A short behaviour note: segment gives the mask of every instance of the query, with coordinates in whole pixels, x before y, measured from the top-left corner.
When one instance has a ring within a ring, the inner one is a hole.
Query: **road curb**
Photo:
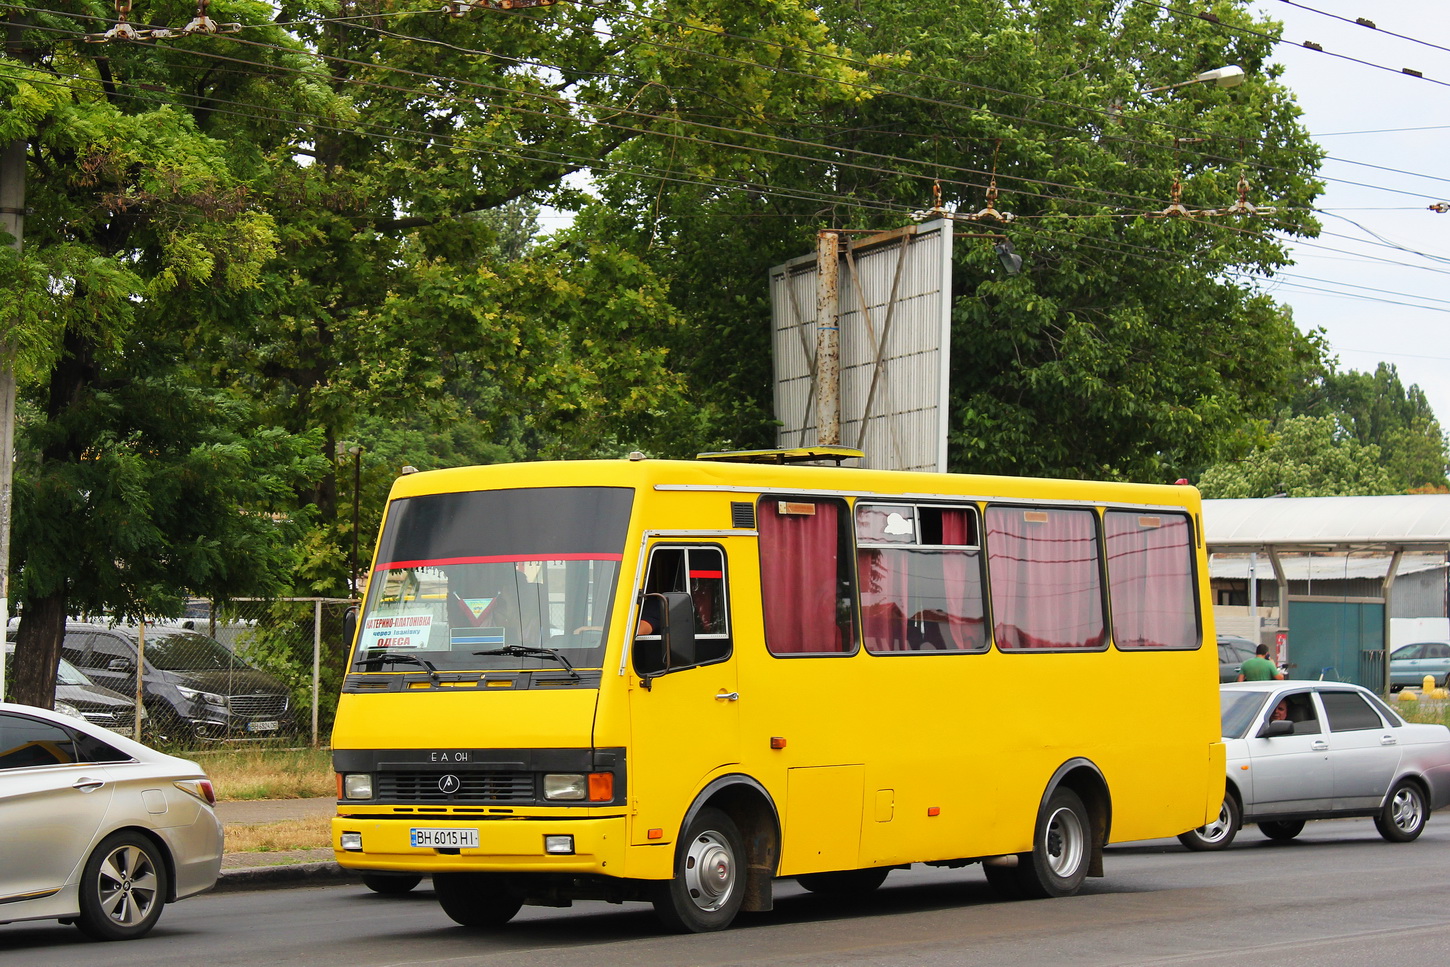
[[[343,869],[336,862],[311,862],[262,867],[222,870],[213,892],[229,892],[262,888],[322,886],[345,882],[361,882],[361,874],[356,871]]]

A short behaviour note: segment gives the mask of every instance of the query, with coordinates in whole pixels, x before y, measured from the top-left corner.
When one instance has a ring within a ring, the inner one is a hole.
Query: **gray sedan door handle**
[[[82,777],[73,784],[73,788],[86,793],[92,792],[100,788],[105,784],[103,780]]]
[[[739,697],[739,692],[728,692],[720,691],[715,697],[717,701],[729,701],[731,702],[738,701]]]
[[[1325,751],[1329,748],[1327,742],[1320,740],[1322,741],[1315,741],[1311,746],[1311,751]]]
[[[1381,741],[1381,746],[1392,746],[1398,744],[1395,736],[1382,736]]]

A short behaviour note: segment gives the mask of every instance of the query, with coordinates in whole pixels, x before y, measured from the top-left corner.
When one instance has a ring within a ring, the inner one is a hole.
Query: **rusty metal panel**
[[[876,235],[844,245],[838,264],[841,444],[865,450],[864,466],[886,469],[945,471],[950,317],[952,222],[941,220]],[[770,270],[776,415],[781,424],[777,442],[783,448],[818,444],[815,377],[817,258],[808,254]]]

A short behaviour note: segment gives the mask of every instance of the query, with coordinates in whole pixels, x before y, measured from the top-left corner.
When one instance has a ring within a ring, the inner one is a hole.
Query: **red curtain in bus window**
[[[952,547],[941,555],[944,588],[948,607],[947,623],[952,647],[959,650],[980,650],[985,643],[985,634],[979,566],[976,553],[967,551],[965,546],[974,543],[972,536],[972,514],[969,510],[948,508],[941,511],[942,544]]]
[[[758,523],[763,605],[767,649],[774,654],[826,653],[847,651],[844,630],[837,623],[837,592],[840,545],[838,526],[838,506],[832,502],[765,498],[759,502]]]
[[[860,591],[862,629],[867,650],[871,652],[902,651],[908,649],[908,556],[895,549],[870,548],[858,551],[858,579]]]
[[[1193,581],[1192,553],[1188,520],[1181,515],[1108,512],[1104,518],[1111,606],[1115,641],[1120,648],[1193,649],[1199,640]]]
[[[1051,648],[1100,648],[1106,640],[1094,513],[1084,510],[1045,509],[991,506],[986,513],[989,580],[997,645],[1003,649]]]

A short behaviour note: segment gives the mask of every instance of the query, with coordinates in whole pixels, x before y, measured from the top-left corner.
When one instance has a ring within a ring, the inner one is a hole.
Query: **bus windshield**
[[[418,672],[558,669],[568,675],[573,669],[601,667],[605,626],[613,599],[633,493],[625,488],[567,488],[561,487],[437,494],[392,501],[361,618],[353,667],[360,672]]]

